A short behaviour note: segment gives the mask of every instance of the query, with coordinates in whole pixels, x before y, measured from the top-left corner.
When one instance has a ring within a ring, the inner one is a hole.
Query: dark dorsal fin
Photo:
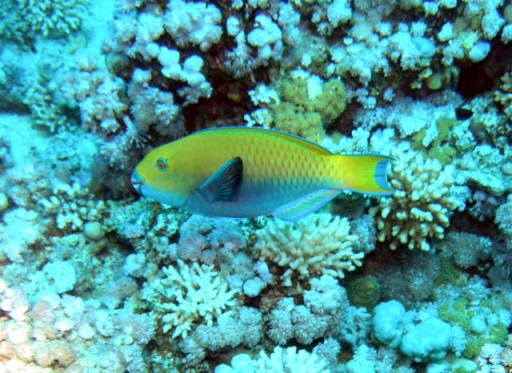
[[[226,162],[215,171],[198,189],[199,193],[209,202],[224,201],[224,202],[236,200],[238,197],[243,177],[243,161],[239,156]]]

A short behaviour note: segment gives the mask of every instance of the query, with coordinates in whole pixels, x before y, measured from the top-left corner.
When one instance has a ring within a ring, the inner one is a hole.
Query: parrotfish
[[[211,216],[248,218],[264,215],[272,215],[288,221],[295,221],[319,209],[345,190],[380,196],[388,195],[393,192],[386,175],[390,157],[372,154],[352,155],[335,155],[322,147],[297,136],[273,130],[243,127],[223,127],[200,131],[156,148],[148,153],[136,167],[132,175],[132,184],[140,194],[168,205],[182,208],[191,213]]]

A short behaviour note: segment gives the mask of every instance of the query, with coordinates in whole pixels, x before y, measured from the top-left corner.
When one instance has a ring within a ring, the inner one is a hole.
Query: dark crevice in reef
[[[472,98],[477,95],[481,94],[492,89],[507,70],[512,64],[512,44],[504,44],[498,40],[494,40],[489,55],[481,62],[460,66],[460,74],[458,83],[456,89],[460,94],[466,98]]]

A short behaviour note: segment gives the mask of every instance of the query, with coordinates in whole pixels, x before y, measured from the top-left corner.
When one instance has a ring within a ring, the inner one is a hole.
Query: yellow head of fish
[[[138,164],[132,175],[132,183],[134,187],[140,194],[159,201],[165,204],[177,207],[183,207],[186,203],[194,180],[193,173],[187,172],[187,160],[184,153],[180,151],[180,147],[177,141],[159,147],[153,150],[145,156],[143,160]]]

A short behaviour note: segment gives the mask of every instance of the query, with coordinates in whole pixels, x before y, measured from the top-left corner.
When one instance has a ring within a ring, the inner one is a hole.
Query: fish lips
[[[133,187],[139,194],[143,196],[157,201],[168,206],[177,207],[182,207],[186,204],[188,200],[188,196],[184,197],[177,195],[167,191],[157,189],[145,183],[143,178],[134,170],[131,177],[131,182]]]
[[[144,181],[142,177],[138,174],[136,170],[134,170],[131,176],[131,183],[133,187],[139,194],[143,194],[142,191],[142,186],[144,185]]]

